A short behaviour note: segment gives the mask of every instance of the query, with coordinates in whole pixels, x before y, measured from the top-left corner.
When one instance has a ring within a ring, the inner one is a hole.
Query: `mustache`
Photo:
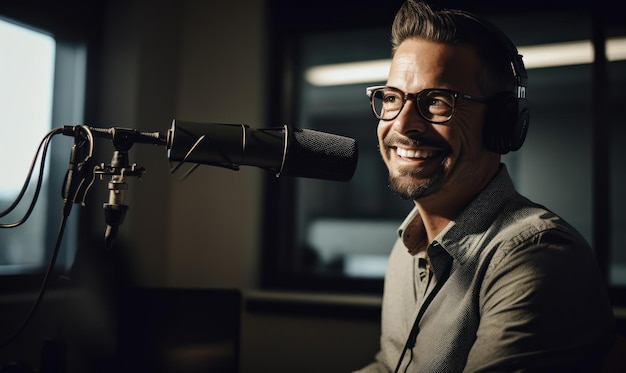
[[[401,135],[396,132],[392,132],[387,135],[383,140],[384,146],[388,148],[393,147],[400,145],[408,147],[426,146],[439,148],[446,149],[450,146],[444,141],[425,137],[418,135],[414,135],[410,137],[405,136]]]

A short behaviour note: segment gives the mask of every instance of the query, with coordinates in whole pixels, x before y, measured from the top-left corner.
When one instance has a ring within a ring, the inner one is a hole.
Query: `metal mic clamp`
[[[114,154],[110,165],[102,164],[95,169],[95,174],[99,175],[101,180],[106,175],[110,175],[112,180],[108,183],[109,197],[109,202],[103,204],[106,225],[105,236],[105,242],[106,248],[112,247],[117,235],[118,228],[124,221],[125,215],[130,207],[124,203],[125,193],[128,189],[128,185],[125,181],[126,177],[141,177],[146,170],[142,167],[137,167],[137,164],[130,165],[128,159],[128,152],[124,150],[116,150]]]

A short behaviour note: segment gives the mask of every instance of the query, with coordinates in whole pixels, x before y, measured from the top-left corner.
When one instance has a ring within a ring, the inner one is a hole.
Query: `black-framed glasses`
[[[449,121],[453,116],[459,99],[464,99],[477,102],[486,102],[489,97],[481,96],[476,96],[445,89],[425,89],[416,93],[406,93],[397,88],[388,86],[375,86],[366,88],[366,92],[369,98],[371,107],[376,117],[382,120],[393,120],[398,116],[404,107],[407,100],[411,99],[422,117],[426,120],[432,123],[443,123]]]

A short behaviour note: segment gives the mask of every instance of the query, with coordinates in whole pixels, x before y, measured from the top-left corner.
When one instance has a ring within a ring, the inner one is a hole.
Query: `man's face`
[[[441,124],[433,124],[422,118],[412,100],[407,101],[396,119],[388,121],[380,120],[377,130],[381,155],[388,168],[391,188],[404,198],[419,201],[425,198],[446,198],[450,193],[474,196],[496,172],[499,162],[498,155],[485,149],[482,142],[482,124],[485,108],[484,104],[461,99],[457,103],[452,120]],[[482,95],[478,87],[480,62],[474,48],[462,44],[454,45],[437,43],[420,39],[407,39],[399,46],[393,58],[387,84],[408,93],[416,93],[427,88],[443,88],[474,95]]]

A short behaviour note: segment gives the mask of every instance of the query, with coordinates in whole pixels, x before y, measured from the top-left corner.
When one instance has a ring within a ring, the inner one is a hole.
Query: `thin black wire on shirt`
[[[410,350],[410,358],[405,368],[404,372],[406,372],[413,358],[413,349],[415,345],[417,336],[419,332],[419,324],[423,315],[433,299],[445,283],[449,276],[452,264],[452,260],[450,260],[444,271],[440,281],[438,281],[433,289],[429,294],[420,308],[417,316],[413,324],[404,347],[401,354],[395,369],[394,372],[398,373],[407,350]]]

